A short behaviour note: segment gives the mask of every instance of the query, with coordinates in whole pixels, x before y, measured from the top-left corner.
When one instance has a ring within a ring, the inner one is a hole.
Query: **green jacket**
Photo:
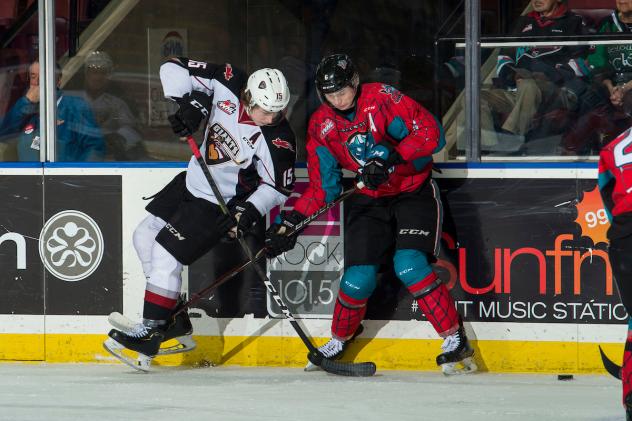
[[[596,46],[596,50],[588,57],[589,64],[592,70],[592,77],[603,80],[609,79],[615,84],[620,84],[632,80],[632,44],[615,44],[613,45],[600,45]],[[613,11],[609,17],[604,20],[599,29],[598,33],[632,32],[624,23],[620,22],[616,11]]]

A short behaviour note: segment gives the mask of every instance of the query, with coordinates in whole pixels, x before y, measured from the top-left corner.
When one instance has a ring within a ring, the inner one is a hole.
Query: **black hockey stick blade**
[[[324,357],[317,349],[307,354],[308,360],[313,364],[321,368],[328,373],[337,375],[353,377],[368,377],[373,376],[376,372],[376,365],[372,362],[363,362],[359,363],[335,361]]]
[[[621,367],[619,366],[608,358],[602,349],[600,345],[599,344],[599,349],[604,367],[609,374],[618,379],[621,380]]]
[[[373,376],[376,372],[376,364],[372,362],[348,363],[346,362],[336,361],[324,358],[320,366],[323,370],[329,373],[338,375],[354,377],[368,377]]]

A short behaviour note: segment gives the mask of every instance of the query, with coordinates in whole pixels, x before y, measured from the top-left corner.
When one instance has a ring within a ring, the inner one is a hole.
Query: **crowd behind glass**
[[[632,119],[632,43],[614,41],[609,44],[592,45],[587,41],[581,45],[481,48],[481,154],[483,158],[520,159],[581,159],[597,155],[601,144],[627,129]],[[289,24],[280,31],[287,35],[282,45],[272,37],[255,34],[242,39],[227,31],[215,31],[213,36],[216,53],[196,56],[194,51],[186,51],[194,59],[221,62],[229,60],[249,71],[262,67],[280,68],[286,76],[293,96],[286,114],[298,137],[298,161],[304,161],[306,120],[319,104],[313,85],[315,65],[322,55],[334,52],[348,52],[356,61],[363,82],[378,81],[392,85],[420,102],[437,115],[444,125],[447,143],[446,159],[462,159],[465,153],[463,88],[464,84],[463,50],[453,46],[439,56],[432,56],[432,41],[424,38],[419,21],[425,6],[416,6],[416,18],[398,17],[412,22],[406,39],[419,35],[428,45],[402,53],[391,26],[385,25],[383,31],[375,32],[370,26],[353,32],[342,18],[350,15],[344,10],[345,4],[329,1],[335,6],[324,10],[322,19],[299,17],[295,26]],[[157,103],[163,101],[148,85],[155,84],[157,76],[130,70],[123,61],[117,62],[122,46],[113,47],[106,42],[95,49],[78,51],[72,75],[65,75],[70,59],[68,42],[58,29],[57,50],[57,161],[167,161],[188,159],[188,149],[170,134],[165,116],[152,116]],[[37,18],[37,13],[17,35],[3,45],[0,63],[0,161],[39,161],[39,64],[37,60]],[[565,32],[557,35],[589,35],[594,42],[603,34],[632,32],[632,0],[617,0],[615,9],[576,9],[560,0],[522,1],[520,16],[509,24],[504,34],[516,37],[531,35],[528,17],[536,5],[547,4],[569,9],[564,17],[559,8],[551,18],[563,23]],[[11,22],[4,26],[0,15],[0,41],[6,38]],[[239,43],[247,46],[238,54],[230,54]],[[107,1],[91,13],[96,16],[103,11]],[[82,12],[90,19],[90,7]],[[373,13],[383,12],[377,5]]]

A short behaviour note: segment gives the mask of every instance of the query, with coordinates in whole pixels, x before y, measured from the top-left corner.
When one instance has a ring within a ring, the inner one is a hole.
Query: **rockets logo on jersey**
[[[226,81],[229,81],[233,76],[233,71],[232,67],[230,63],[226,63],[224,74],[224,77]]]
[[[220,101],[217,103],[217,107],[224,112],[230,115],[232,115],[236,110],[236,104],[227,99],[228,100]]]
[[[347,144],[347,148],[353,160],[361,166],[365,164],[367,157],[375,144],[374,140],[372,136],[368,136],[366,132],[358,132],[349,137],[346,143]]]
[[[287,141],[283,140],[279,138],[276,138],[271,141],[272,144],[278,148],[282,148],[287,149],[293,152],[295,151],[295,150],[291,143]]]
[[[383,84],[381,89],[379,92],[382,94],[389,95],[396,104],[400,102],[403,96],[402,93],[393,87],[389,85]]]

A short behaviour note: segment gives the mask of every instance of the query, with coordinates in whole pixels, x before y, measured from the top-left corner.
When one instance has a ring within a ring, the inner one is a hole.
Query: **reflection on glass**
[[[138,129],[137,120],[130,107],[122,98],[111,92],[110,79],[113,69],[113,61],[106,51],[94,51],[89,53],[84,63],[84,89],[79,91],[69,91],[68,93],[82,98],[88,103],[105,140],[107,154],[106,159],[120,161],[146,160],[147,156],[144,147],[141,134]]]
[[[58,161],[99,161],[103,159],[105,147],[102,135],[88,104],[81,98],[64,94],[59,88],[56,95],[57,117],[57,147],[56,152]],[[4,117],[0,126],[0,135],[8,135],[15,133],[19,133],[17,144],[17,161],[40,161],[41,131],[39,114],[40,88],[40,64],[36,61],[29,66],[29,86],[25,95],[17,100]],[[56,82],[58,86],[61,77],[61,70],[57,67],[56,74]]]
[[[76,13],[71,13],[67,6],[57,8],[57,20],[66,24],[57,27],[56,36],[66,41],[59,46],[58,57],[65,74],[61,84],[64,90],[89,102],[105,140],[105,160],[187,160],[190,155],[188,148],[174,137],[168,125],[167,116],[175,110],[165,101],[158,79],[158,66],[171,56],[191,56],[210,63],[228,62],[249,72],[262,67],[278,68],[286,74],[292,95],[287,116],[297,135],[298,161],[305,161],[305,141],[308,118],[320,104],[313,83],[316,66],[323,56],[334,51],[343,51],[355,57],[363,82],[378,81],[391,84],[435,112],[434,57],[434,40],[441,35],[463,34],[463,6],[461,0],[436,0],[420,2],[404,2],[392,0],[325,0],[317,2],[286,2],[276,0],[264,3],[245,0],[222,0],[214,2],[210,9],[205,1],[194,0],[179,4],[166,0],[130,2],[78,0]],[[94,51],[107,54],[112,63],[92,71],[85,63]],[[450,101],[449,84],[461,82],[445,77],[443,101]],[[447,62],[454,55],[452,51],[442,59]],[[74,39],[71,30],[74,26],[77,30]],[[104,84],[97,89],[89,84]]]
[[[558,35],[570,36],[592,34],[595,42],[600,43],[598,33],[627,31],[627,12],[589,9],[569,10],[564,4],[551,1],[532,1],[531,5],[540,9],[528,11],[514,23],[513,37],[538,36],[544,38],[536,45],[511,46],[482,49],[483,56],[491,53],[490,57],[482,62],[480,102],[481,148],[483,157],[572,157],[597,155],[602,145],[630,126],[630,111],[627,107],[632,108],[632,94],[628,95],[632,64],[628,61],[631,44],[623,41],[589,47],[590,41],[582,41],[572,45],[557,45],[553,42],[545,42],[546,37]],[[452,107],[458,109],[458,118],[452,127],[446,127],[452,157],[462,155],[465,147],[463,102]]]
[[[33,103],[24,95],[31,91],[29,97],[33,100],[39,100],[39,88],[34,89],[29,86],[33,83],[38,84],[28,76],[31,65],[38,57],[38,18],[36,6],[28,7],[24,3],[5,1],[0,9],[0,161],[10,161],[27,160],[26,157],[18,157],[18,143],[25,131],[30,131],[28,124],[31,118],[24,118],[20,116],[32,116],[37,121],[37,104]],[[38,153],[34,160],[40,161]],[[38,90],[37,94],[33,94],[32,90]]]

